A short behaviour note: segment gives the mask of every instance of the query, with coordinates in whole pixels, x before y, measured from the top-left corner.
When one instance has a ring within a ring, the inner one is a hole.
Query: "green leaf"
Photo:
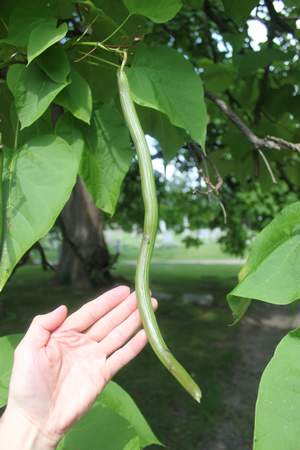
[[[234,80],[233,72],[233,68],[231,64],[215,63],[211,59],[204,58],[199,61],[199,65],[204,71],[202,75],[202,79],[205,83],[205,88],[210,91],[212,91],[217,94],[219,94],[230,87]]]
[[[61,24],[57,29],[56,27],[57,19],[49,19],[47,22],[45,21],[33,29],[29,37],[27,54],[28,58],[28,66],[32,60],[42,53],[54,44],[64,38],[68,30],[68,27],[66,23]]]
[[[263,260],[255,271],[249,274],[237,287],[234,291],[235,296],[251,298],[277,304],[288,304],[300,298],[300,288],[299,284],[300,272],[300,229],[299,234],[291,237],[283,242],[278,246]],[[298,210],[298,219],[300,214],[300,207]]]
[[[71,67],[70,76],[71,82],[63,91],[59,93],[55,99],[55,103],[59,104],[67,109],[77,118],[89,124],[90,122],[92,111],[92,97],[90,88],[88,84],[84,78],[78,73],[74,67]]]
[[[176,51],[170,48],[164,47],[158,48],[145,48],[137,53],[134,59],[132,67],[126,70],[128,77],[132,94],[133,100],[137,103],[143,106],[147,106],[167,114],[172,124],[187,130],[193,139],[199,142],[199,144],[205,149],[206,125],[207,119],[205,103],[203,97],[203,89],[201,81],[197,75],[192,64]]]
[[[54,83],[67,83],[67,77],[70,72],[70,65],[65,51],[61,47],[57,46],[52,46],[42,53],[36,60],[38,65]]]
[[[0,290],[1,290],[16,264],[28,249],[50,229],[70,195],[76,180],[77,170],[77,160],[73,151],[63,139],[53,135],[44,135],[33,139],[16,151],[4,147],[5,164],[3,174],[3,205],[4,213],[3,246],[0,265]]]
[[[135,403],[128,393],[117,384],[112,381],[110,381],[100,395],[99,400],[102,405],[111,409],[125,418],[134,426],[135,430],[139,437],[140,444],[142,448],[153,444],[162,445],[153,433],[144,417]]]
[[[53,130],[51,114],[50,108],[48,108],[42,116],[30,126],[18,131],[15,140],[17,139],[16,146],[20,148],[22,146],[35,137],[47,134],[53,134]],[[19,122],[15,106],[15,102],[13,102],[11,106],[10,114],[12,126],[15,131],[19,128]]]
[[[268,450],[297,449],[299,445],[300,413],[299,401],[300,391],[300,361],[299,357],[300,341],[300,327],[298,329],[287,334],[282,340],[277,347],[274,355],[264,372],[261,379],[256,406],[255,428],[254,435],[254,450]]]
[[[162,23],[167,22],[173,18],[178,12],[181,8],[182,4],[181,0],[124,0],[124,3],[128,9],[131,14],[139,14],[145,16],[151,20],[156,23]]]
[[[32,64],[27,67],[21,72],[17,83],[15,96],[16,108],[22,127],[23,128],[29,126],[41,116],[46,110],[59,92],[66,87],[67,84],[63,83],[54,83],[36,64]]]
[[[228,146],[230,153],[234,158],[236,160],[241,160],[245,158],[254,148],[253,144],[245,137],[245,135],[238,131],[237,131],[236,127],[229,125],[228,129],[224,133],[222,143]]]
[[[98,61],[94,54],[90,55],[90,60],[86,59],[76,64],[76,69],[85,79],[88,83],[90,87],[92,94],[93,101],[100,101],[103,103],[107,103],[116,95],[118,91],[117,78],[115,75],[115,68]],[[108,53],[104,59],[115,63],[114,55]]]
[[[64,437],[60,442],[57,449],[78,449],[99,450],[99,448],[107,450],[125,450],[123,448],[139,450],[140,446],[137,446],[137,435],[133,426],[124,418],[109,408],[103,406],[98,399],[91,409]]]
[[[295,89],[293,85],[289,84],[282,86],[278,89],[267,89],[265,93],[264,101],[263,105],[263,109],[268,115],[270,117],[278,121],[286,111],[290,111],[290,106],[294,98],[293,94]],[[281,106],[284,105],[284,108]]]
[[[14,355],[14,351],[17,346],[23,337],[23,334],[17,334],[5,336],[0,338],[0,407],[3,407],[7,403],[9,384],[12,370]]]
[[[296,202],[284,208],[276,218],[258,235],[253,244],[247,261],[239,275],[239,283],[236,287],[227,297],[229,305],[238,321],[242,316],[249,305],[249,299],[255,299],[276,304],[287,304],[297,300],[300,296],[300,288],[299,284],[300,270],[300,202]]]
[[[0,86],[0,131],[2,135],[2,142],[6,145],[12,147],[14,146],[15,135],[10,118],[10,111],[11,105],[14,99],[6,83],[1,83]]]
[[[83,179],[89,192],[93,198],[96,206],[111,215],[114,213],[120,190],[121,183],[131,164],[133,153],[130,145],[130,141],[128,131],[120,115],[115,108],[107,105],[95,105],[93,112],[90,126],[76,119],[69,114],[65,114],[58,120],[56,128],[56,133],[64,138],[72,147],[75,151],[79,162],[79,174]]]
[[[140,27],[139,31],[139,35],[141,35],[146,31],[145,28],[146,18],[139,15],[132,15],[128,18],[128,10],[122,0],[110,0],[108,1],[101,1],[101,16],[94,23],[94,29],[100,42],[113,33],[122,23],[123,25],[119,31],[110,39],[110,43],[118,45],[123,36],[129,36]],[[93,13],[91,13],[91,18],[95,17]],[[88,22],[90,21],[86,15],[86,17]],[[127,23],[124,23],[125,19]],[[99,14],[99,10],[97,7],[98,12]],[[92,11],[91,7],[90,11]]]
[[[240,32],[237,34],[233,34],[229,32],[222,33],[223,38],[224,42],[230,42],[228,43],[232,46],[233,54],[239,53],[242,48],[244,44],[246,36],[245,32]]]
[[[299,168],[299,164],[298,161],[291,161],[289,165],[289,166],[286,167],[286,174],[289,180],[294,184],[300,186]]]
[[[0,41],[19,47],[27,48],[29,37],[33,29],[40,25],[45,24],[52,18],[52,15],[50,2],[43,1],[23,0],[12,12],[9,22],[8,37]]]
[[[9,69],[7,73],[7,84],[10,90],[15,97],[16,93],[16,88],[19,78],[21,74],[24,70],[25,68],[23,65],[19,64],[13,64]]]
[[[9,19],[14,9],[16,9],[16,8],[20,2],[20,0],[16,0],[13,2],[10,1],[12,0],[1,0],[1,17],[7,22]]]
[[[242,78],[252,73],[257,71],[257,69],[266,67],[266,66],[274,61],[285,61],[289,59],[289,55],[283,52],[278,49],[267,48],[259,51],[250,51],[245,54],[241,55],[237,55],[233,56],[233,63],[238,69],[238,78]]]
[[[137,113],[141,122],[141,124],[145,134],[148,134],[157,140],[162,150],[165,164],[171,161],[189,138],[185,131],[181,128],[176,127],[171,124],[167,116],[159,111],[148,108],[137,106]]]
[[[258,0],[249,0],[241,2],[240,0],[222,0],[225,10],[234,22],[240,27],[242,27],[249,16],[251,12],[259,2]]]
[[[194,9],[196,10],[200,10],[202,8],[204,1],[205,0],[183,0],[183,3],[188,5]]]

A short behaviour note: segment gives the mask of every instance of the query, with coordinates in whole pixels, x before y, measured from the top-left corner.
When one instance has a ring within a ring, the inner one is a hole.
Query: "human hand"
[[[139,353],[147,343],[147,338],[144,330],[139,331],[128,343],[127,341],[142,324],[137,305],[135,293],[130,295],[129,288],[121,286],[106,293],[84,306],[67,318],[67,308],[63,306],[48,314],[36,317],[15,352],[15,357],[10,384],[7,408],[1,420],[9,424],[14,420],[17,431],[19,419],[40,435],[43,444],[37,447],[32,444],[30,448],[55,448],[67,430],[85,415],[107,383],[116,373]],[[157,302],[153,299],[153,305],[156,310]],[[0,424],[0,445],[1,443],[1,422]],[[10,448],[18,449],[10,444]]]

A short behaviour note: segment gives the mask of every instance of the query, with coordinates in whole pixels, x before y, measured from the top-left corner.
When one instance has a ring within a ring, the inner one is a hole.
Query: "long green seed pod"
[[[144,328],[148,337],[148,339],[154,351],[160,360],[179,382],[190,394],[197,402],[200,402],[201,396],[201,391],[195,382],[186,371],[178,362],[167,347],[161,335],[155,316],[151,302],[149,287],[149,273],[151,260],[155,242],[158,219],[158,210],[156,190],[151,158],[147,143],[132,100],[129,83],[124,68],[126,61],[126,53],[120,70],[118,74],[118,83],[121,103],[124,116],[126,122],[137,152],[140,172],[143,199],[145,210],[143,236],[138,258],[136,272],[135,285],[138,305]]]

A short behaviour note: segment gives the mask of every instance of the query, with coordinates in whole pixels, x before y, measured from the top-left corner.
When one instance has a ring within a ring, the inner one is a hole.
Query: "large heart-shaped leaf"
[[[17,334],[13,335],[5,336],[0,338],[0,407],[2,407],[7,403],[9,384],[12,370],[14,355],[14,351],[16,347],[24,336],[21,334]]]
[[[258,236],[253,244],[247,261],[239,275],[240,282],[232,292],[228,295],[227,299],[231,309],[238,320],[242,317],[250,303],[250,299],[255,299],[276,304],[288,304],[300,298],[300,288],[299,284],[300,272],[300,201],[285,207],[281,212]]]
[[[52,46],[42,53],[36,60],[39,67],[47,74],[50,79],[56,83],[67,83],[67,77],[70,72],[70,66],[67,54],[64,49],[58,46]]]
[[[56,19],[50,19],[39,24],[33,29],[29,37],[27,53],[28,59],[28,65],[35,58],[42,53],[52,45],[61,40],[66,34],[68,30],[68,27],[66,23],[61,24],[58,28],[56,27],[57,21]]]
[[[121,117],[115,108],[107,105],[96,105],[94,108],[90,126],[72,117],[69,113],[65,114],[58,120],[56,128],[56,133],[64,138],[72,147],[75,151],[79,162],[79,173],[83,180],[97,207],[110,214],[114,213],[120,190],[121,183],[131,164],[133,153],[130,144],[128,131]]]
[[[156,23],[162,23],[167,22],[173,18],[178,12],[181,8],[182,4],[181,0],[123,0],[130,13],[143,15],[147,17],[151,20]]]
[[[58,445],[57,449],[79,449],[98,450],[99,448],[107,450],[139,450],[140,448],[138,436],[133,426],[123,417],[109,408],[102,405],[98,399],[86,416],[77,423],[64,437]]]
[[[128,393],[115,383],[110,381],[98,398],[90,411],[85,418],[75,425],[59,444],[58,448],[79,448],[80,444],[83,448],[98,449],[100,441],[102,448],[115,450],[120,449],[137,450],[153,444],[162,445],[153,433],[139,409]],[[7,402],[9,385],[12,368],[15,349],[23,337],[21,333],[0,338],[0,407],[3,407]]]
[[[276,349],[274,356],[266,368],[261,379],[256,406],[255,428],[254,435],[254,450],[268,450],[297,449],[299,445],[300,415],[300,361],[299,357],[300,345],[300,328],[286,335]]]
[[[26,48],[28,43],[29,37],[33,29],[41,24],[46,23],[53,17],[50,5],[50,3],[47,4],[45,0],[41,0],[37,1],[33,0],[24,0],[15,8],[14,8],[10,17],[9,22],[8,37],[0,41],[23,48]]]
[[[139,437],[139,441],[142,448],[153,444],[162,445],[153,433],[148,424],[135,403],[128,393],[117,384],[111,380],[102,392],[99,398],[101,404],[111,409],[125,418],[133,425]]]
[[[176,127],[170,123],[170,121],[167,115],[151,108],[141,107],[137,105],[137,113],[145,134],[149,134],[158,141],[162,150],[164,158],[165,165],[173,159],[189,137],[185,131],[181,128]]]
[[[20,71],[17,83],[15,89],[15,96],[16,108],[21,124],[22,128],[29,126],[37,120],[46,110],[59,92],[66,87],[68,83],[55,83],[39,68],[37,64],[34,63]]]
[[[26,251],[51,228],[64,205],[68,199],[76,180],[77,170],[77,159],[72,149],[63,139],[53,135],[42,135],[31,140],[21,148],[15,151],[4,147],[5,161],[3,176],[3,203],[4,219],[2,249],[0,268],[0,291],[16,264]]]
[[[89,124],[90,122],[92,111],[92,97],[91,90],[88,84],[84,78],[80,75],[74,67],[71,67],[70,75],[71,83],[61,92],[56,96],[55,102],[69,110],[75,117]]]
[[[202,84],[191,63],[185,59],[183,55],[168,47],[161,47],[157,48],[151,47],[138,52],[135,57],[131,68],[126,69],[130,85],[133,100],[137,103],[143,106],[147,106],[160,111],[166,114],[173,125],[183,128],[190,134],[191,138],[199,142],[203,149],[205,146],[207,119],[206,109],[204,101]]]
[[[252,10],[259,2],[258,0],[250,0],[242,2],[239,0],[222,0],[225,10],[231,18],[238,26],[243,27],[244,24],[250,14]]]

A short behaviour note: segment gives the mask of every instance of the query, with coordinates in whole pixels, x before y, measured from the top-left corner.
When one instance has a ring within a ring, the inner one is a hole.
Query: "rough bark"
[[[59,265],[57,272],[58,279],[62,282],[69,282],[87,288],[97,284],[103,284],[110,280],[109,265],[109,253],[105,242],[103,233],[104,225],[104,213],[96,207],[81,178],[79,177],[69,200],[65,206],[61,215],[64,238]]]

